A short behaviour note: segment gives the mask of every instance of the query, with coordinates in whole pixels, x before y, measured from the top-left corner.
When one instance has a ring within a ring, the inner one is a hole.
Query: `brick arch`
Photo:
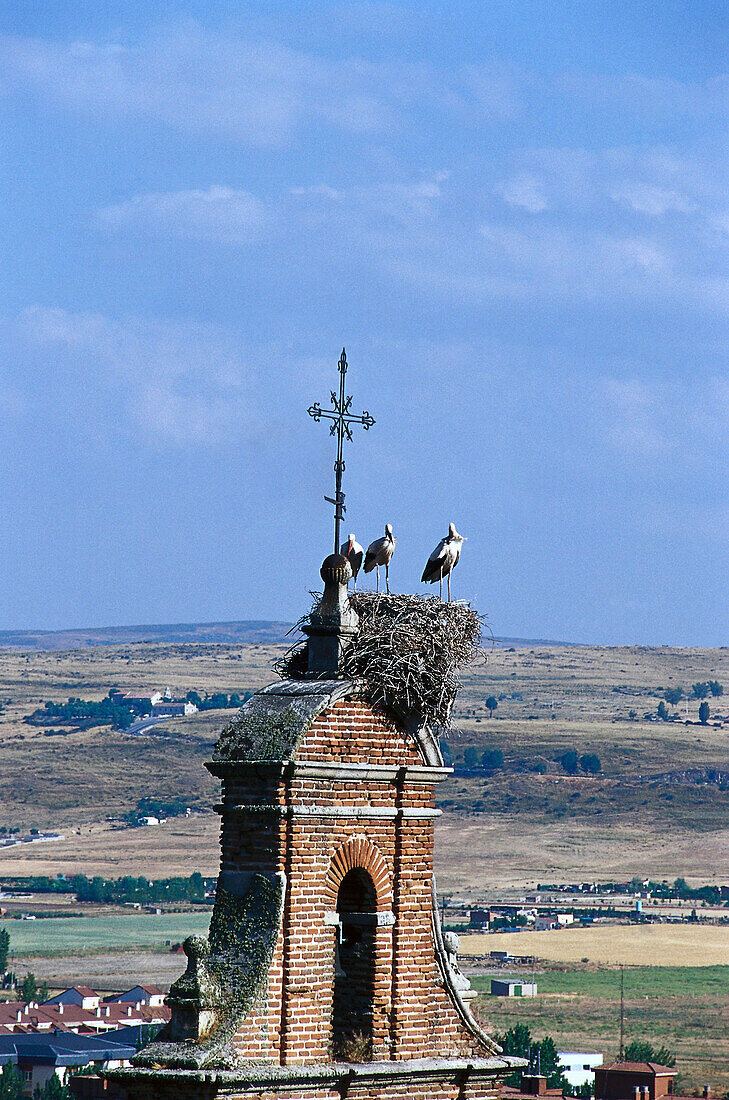
[[[378,848],[365,837],[352,837],[339,847],[332,857],[325,882],[324,889],[325,898],[330,909],[336,908],[339,888],[346,874],[356,868],[366,870],[372,878],[377,898],[376,907],[378,911],[387,911],[392,909],[392,891],[390,874],[386,860]]]

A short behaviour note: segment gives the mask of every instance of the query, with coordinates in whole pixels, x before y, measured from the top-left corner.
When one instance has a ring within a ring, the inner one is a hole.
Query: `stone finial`
[[[326,674],[337,675],[341,670],[343,656],[357,632],[360,620],[348,601],[347,584],[352,575],[350,563],[342,554],[332,554],[325,559],[321,567],[320,574],[324,583],[324,591],[321,601],[310,617],[309,623],[302,628],[308,636],[308,672],[319,675]]]
[[[448,965],[452,973],[454,985],[458,989],[462,996],[471,992],[470,982],[460,969],[457,958],[458,952],[460,945],[460,940],[457,934],[453,932],[445,932],[443,936],[443,940],[446,952]]]
[[[224,999],[219,981],[209,967],[210,946],[206,937],[190,936],[184,941],[183,948],[188,960],[186,972],[173,983],[166,1001],[172,1011],[172,1018],[166,1030],[173,1043],[188,1040],[199,1041],[211,1031],[216,1019],[216,1011]]]

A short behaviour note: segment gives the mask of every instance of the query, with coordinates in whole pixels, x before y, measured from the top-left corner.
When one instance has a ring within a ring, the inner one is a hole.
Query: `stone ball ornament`
[[[320,571],[320,575],[325,585],[335,583],[346,585],[352,577],[352,568],[347,558],[340,554],[330,554],[323,562]]]

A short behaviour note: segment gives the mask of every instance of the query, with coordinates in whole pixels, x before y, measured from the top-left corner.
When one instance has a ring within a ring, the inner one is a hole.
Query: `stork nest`
[[[350,594],[349,601],[359,617],[359,631],[345,655],[339,675],[362,683],[367,699],[374,705],[384,705],[415,714],[430,727],[449,727],[451,710],[461,683],[458,672],[485,654],[480,645],[483,633],[488,632],[485,620],[466,602],[445,603],[435,596],[379,594],[364,592]],[[307,645],[305,641],[294,646],[273,667],[283,679],[303,678],[307,673]],[[298,629],[309,620],[306,616],[297,625]],[[320,596],[312,592],[317,607]]]

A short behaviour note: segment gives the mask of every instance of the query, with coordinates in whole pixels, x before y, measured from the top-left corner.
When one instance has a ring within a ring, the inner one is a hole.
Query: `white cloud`
[[[517,111],[515,88],[503,65],[496,71],[465,67],[455,72],[439,71],[427,64],[404,61],[367,61],[360,57],[333,58],[290,48],[270,40],[228,36],[212,32],[191,20],[164,28],[138,43],[71,42],[0,34],[0,92],[38,95],[46,110],[50,104],[67,111],[84,112],[97,122],[122,118],[153,119],[186,133],[223,135],[243,143],[264,147],[285,146],[304,125],[323,124],[354,135],[386,134],[401,126],[409,114],[419,127],[424,114],[443,113],[476,122],[503,120]]]
[[[522,173],[509,180],[497,190],[507,204],[521,208],[531,213],[539,213],[544,211],[549,207],[544,192],[543,180],[536,176],[526,173]]]
[[[235,39],[207,32],[192,21],[164,30],[136,45],[102,44],[88,41],[72,43],[42,39],[0,36],[0,89],[35,93],[66,110],[91,112],[97,120],[106,116],[156,119],[186,132],[224,134],[253,145],[274,147],[286,142],[303,119],[320,119],[357,133],[379,129],[392,122],[391,110],[370,74],[345,69],[345,64],[311,56],[272,42]]]
[[[644,119],[659,120],[695,119],[704,121],[709,118],[726,118],[729,113],[729,77],[722,75],[701,82],[649,77],[640,74],[624,75],[601,75],[582,73],[573,73],[560,78],[558,83],[567,95],[576,95],[588,103],[592,100],[602,111],[608,106]]]
[[[628,207],[639,213],[645,214],[655,217],[661,217],[669,212],[690,213],[696,208],[696,204],[685,195],[677,191],[665,189],[640,183],[624,183],[611,192],[611,197],[615,202]]]
[[[385,219],[401,226],[413,226],[423,221],[432,222],[437,217],[449,172],[439,171],[424,175],[421,179],[402,182],[385,182],[346,189],[335,189],[323,184],[291,190],[292,198],[300,201],[289,210],[289,216],[295,219],[302,213],[315,218],[317,209],[329,212],[338,207],[347,220],[350,230],[356,232],[365,226],[385,228]]]
[[[716,376],[658,379],[650,377],[650,366],[643,365],[641,376],[606,376],[598,381],[598,391],[605,403],[604,414],[600,421],[602,431],[612,447],[621,451],[628,460],[638,458],[655,464],[663,480],[693,472],[702,476],[706,485],[710,480],[709,471],[715,471],[722,478],[724,441],[729,430],[729,384],[726,379]]]
[[[603,205],[600,217],[587,217],[578,204],[569,203],[555,169],[549,183],[550,219],[523,218],[542,210],[541,173],[528,178],[514,177],[514,189],[506,191],[515,209],[509,220],[479,217],[480,209],[463,202],[462,180],[440,171],[418,179],[343,188],[322,183],[290,190],[277,207],[277,225],[295,248],[305,226],[309,263],[317,263],[317,247],[328,263],[348,264],[354,258],[393,283],[415,285],[427,293],[463,304],[491,300],[594,301],[612,310],[619,302],[677,302],[714,309],[726,307],[727,282],[693,266],[693,258],[705,252],[697,211],[680,220],[653,219],[649,231],[636,233],[634,220],[607,195],[610,173],[602,158],[579,157],[567,190],[588,186],[577,178],[583,172],[603,188]]]
[[[521,289],[522,296],[579,300],[606,299],[613,301],[627,294],[643,296],[666,293],[669,289],[670,260],[657,241],[625,234],[615,235],[584,229],[580,226],[536,227],[524,230],[496,223],[481,224],[479,231],[487,245],[488,263],[493,272],[510,273]],[[644,280],[649,274],[651,282]]]
[[[36,306],[25,309],[14,322],[15,333],[26,350],[34,347],[52,356],[57,368],[70,382],[73,378],[90,400],[103,396],[103,404],[119,409],[148,441],[213,445],[221,441],[237,417],[245,428],[246,412],[255,391],[256,372],[233,335],[206,325],[132,318],[116,319],[99,314],[75,313],[61,309]]]
[[[187,238],[216,243],[248,243],[257,239],[271,217],[263,203],[249,192],[221,186],[212,186],[205,190],[195,190],[137,195],[121,203],[105,207],[98,212],[97,219],[100,225],[113,229],[122,228],[149,234]]]
[[[163,319],[78,312],[36,305],[23,310],[16,318],[0,320],[0,350],[27,405],[39,415],[48,390],[59,385],[51,407],[68,426],[83,408],[89,431],[130,433],[146,445],[212,448],[247,445],[264,454],[291,429],[287,417],[299,418],[316,393],[325,392],[337,354],[325,360],[301,353],[277,339],[255,344],[236,329],[182,319]],[[272,394],[286,394],[286,401],[272,401]]]

